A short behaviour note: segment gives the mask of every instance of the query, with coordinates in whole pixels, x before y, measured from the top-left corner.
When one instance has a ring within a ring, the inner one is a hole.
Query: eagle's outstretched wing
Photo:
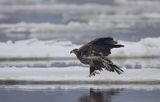
[[[116,42],[113,38],[109,37],[105,37],[107,38],[98,38],[89,42],[90,43],[85,44],[81,47],[79,49],[79,54],[82,56],[90,57],[91,56],[107,56],[112,53],[111,52],[110,50],[113,48],[125,47],[123,46],[125,45],[118,44],[117,41]]]

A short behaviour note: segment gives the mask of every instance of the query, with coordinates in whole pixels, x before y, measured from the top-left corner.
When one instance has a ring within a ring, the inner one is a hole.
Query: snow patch
[[[8,43],[0,43],[0,58],[2,59],[17,58],[38,58],[75,58],[75,56],[74,54],[70,54],[70,51],[75,48],[78,48],[82,45],[76,45],[69,41],[57,41],[53,40],[47,41],[42,41],[35,39],[31,39],[29,40],[17,41],[14,43],[11,41],[6,42]],[[141,41],[136,42],[118,41],[122,44],[126,46],[125,47],[112,49],[110,57],[117,58],[146,58],[151,57],[149,58],[156,57],[160,57],[160,37],[156,38],[146,38],[139,40]]]
[[[109,72],[104,70],[95,76],[91,77],[89,77],[89,68],[79,67],[58,68],[54,67],[55,68],[23,68],[9,67],[11,68],[5,67],[7,68],[0,68],[0,80],[4,80],[27,81],[32,81],[45,82],[49,81],[55,83],[59,82],[62,83],[85,83],[92,83],[96,84],[101,83],[101,84],[108,83],[125,83],[129,84],[130,83],[134,84],[139,83],[144,83],[144,84],[149,82],[150,84],[155,83],[159,83],[160,81],[160,76],[159,74],[160,70],[158,69],[124,69],[124,73],[120,75],[119,75],[116,73]]]

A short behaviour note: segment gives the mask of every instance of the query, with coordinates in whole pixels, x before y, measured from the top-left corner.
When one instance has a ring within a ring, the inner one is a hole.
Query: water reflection
[[[122,89],[113,89],[103,90],[90,88],[89,92],[89,96],[88,94],[80,97],[79,100],[79,102],[111,102],[113,96],[118,94],[121,90]]]
[[[26,89],[21,88],[23,89],[12,88],[14,89],[6,88],[0,88],[0,97],[1,101],[6,102],[41,102],[111,102],[111,100],[115,98],[112,97],[116,95],[120,92],[121,92],[121,89],[96,89],[92,88],[88,89],[66,89],[58,89],[60,88],[52,89],[42,89],[44,90],[39,89],[33,90],[35,89],[30,90]]]
[[[94,87],[86,88],[73,88],[66,89],[65,87],[59,88],[52,88],[53,84],[49,89],[48,85],[45,89],[43,85],[38,88],[33,88],[33,86],[27,88],[27,87],[25,84],[24,86],[20,86],[13,87],[15,86],[9,86],[1,87],[0,90],[0,102],[128,102],[129,99],[129,102],[159,102],[160,98],[160,90],[158,89],[148,90],[148,88],[147,87],[142,89],[137,89],[119,88],[108,88],[108,85],[107,87],[106,85],[107,89],[98,89]],[[102,86],[98,86],[99,88]]]

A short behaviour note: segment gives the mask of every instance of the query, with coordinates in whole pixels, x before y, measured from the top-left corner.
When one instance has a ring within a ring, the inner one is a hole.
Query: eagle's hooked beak
[[[71,55],[73,52],[73,50],[71,50],[70,53]]]

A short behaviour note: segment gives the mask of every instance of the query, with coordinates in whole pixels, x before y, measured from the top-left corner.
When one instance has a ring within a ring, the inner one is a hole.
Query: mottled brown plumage
[[[73,53],[74,53],[80,61],[81,63],[85,64],[89,64],[90,66],[90,76],[95,75],[97,73],[96,70],[100,70],[105,69],[112,72],[118,72],[116,73],[120,74],[124,71],[117,66],[105,56],[109,56],[107,55],[111,54],[111,49],[114,48],[124,47],[124,45],[118,44],[113,38],[109,37],[104,37],[106,38],[98,38],[89,42],[78,49],[74,49],[70,52]]]

